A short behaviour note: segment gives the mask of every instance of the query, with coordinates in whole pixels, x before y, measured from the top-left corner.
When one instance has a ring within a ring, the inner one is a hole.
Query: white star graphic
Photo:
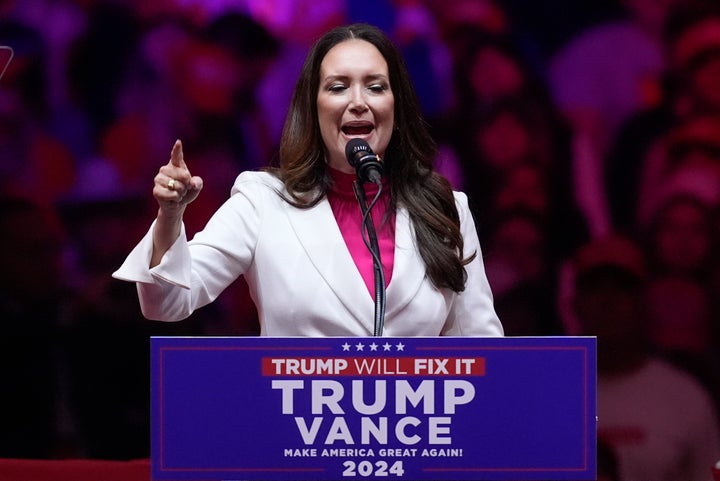
[[[392,346],[391,345],[390,343],[386,342],[383,346],[383,350],[386,351],[390,351]]]
[[[398,343],[396,346],[397,351],[404,351],[404,349],[405,345],[401,343]]]
[[[359,343],[355,345],[357,351],[363,351],[364,347],[364,344],[360,343]]]
[[[378,345],[374,342],[369,346],[371,351],[377,351],[378,347]]]
[[[344,351],[349,351],[351,346],[346,342],[341,346],[343,350]]]

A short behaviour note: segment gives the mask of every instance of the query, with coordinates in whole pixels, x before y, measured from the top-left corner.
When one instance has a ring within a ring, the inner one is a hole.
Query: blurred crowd
[[[204,177],[206,187],[185,217],[190,236],[226,198],[237,173],[273,162],[287,105],[304,56],[315,38],[332,26],[353,21],[371,22],[390,34],[402,50],[438,147],[437,168],[470,197],[499,316],[508,335],[598,335],[599,464],[606,479],[643,480],[710,479],[710,465],[720,458],[717,411],[720,406],[719,238],[720,234],[720,2],[716,0],[550,0],[372,0],[162,0],[7,0],[0,2],[0,45],[12,46],[14,56],[0,79],[0,378],[0,457],[125,459],[149,457],[149,335],[255,335],[258,331],[256,313],[241,279],[216,302],[181,323],[150,322],[141,317],[134,286],[110,277],[155,217],[151,180],[179,137],[195,174]]]

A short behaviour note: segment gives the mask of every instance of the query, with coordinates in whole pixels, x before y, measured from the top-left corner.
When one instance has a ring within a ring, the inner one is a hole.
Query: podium
[[[152,367],[152,440],[151,473],[154,480],[339,480],[344,479],[447,480],[596,479],[596,339],[592,337],[519,337],[485,338],[451,337],[385,338],[152,337],[151,342]]]

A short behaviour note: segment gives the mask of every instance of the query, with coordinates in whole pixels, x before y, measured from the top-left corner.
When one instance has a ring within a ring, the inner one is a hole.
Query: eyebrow
[[[362,78],[365,80],[382,80],[389,81],[388,76],[383,74],[370,74]],[[337,74],[339,75],[330,75],[321,80],[325,82],[336,80],[346,80],[350,77],[347,75],[343,75]]]

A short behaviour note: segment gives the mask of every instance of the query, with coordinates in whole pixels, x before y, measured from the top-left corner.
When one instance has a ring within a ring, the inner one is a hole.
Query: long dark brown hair
[[[417,245],[430,279],[436,287],[460,292],[464,290],[467,275],[464,266],[474,258],[476,253],[467,258],[463,257],[463,240],[460,230],[460,221],[451,187],[448,181],[432,169],[436,153],[436,145],[429,133],[421,112],[420,104],[401,55],[395,46],[381,30],[368,24],[353,24],[331,30],[318,40],[309,52],[296,85],[285,123],[279,149],[279,167],[271,171],[284,182],[287,193],[286,200],[299,208],[308,208],[317,204],[325,195],[330,185],[325,158],[325,150],[320,131],[317,106],[320,65],[328,51],[337,44],[352,39],[363,39],[375,46],[387,62],[390,82],[395,101],[394,116],[395,127],[384,157],[384,171],[391,189],[391,208],[401,205],[407,209],[414,229]]]

